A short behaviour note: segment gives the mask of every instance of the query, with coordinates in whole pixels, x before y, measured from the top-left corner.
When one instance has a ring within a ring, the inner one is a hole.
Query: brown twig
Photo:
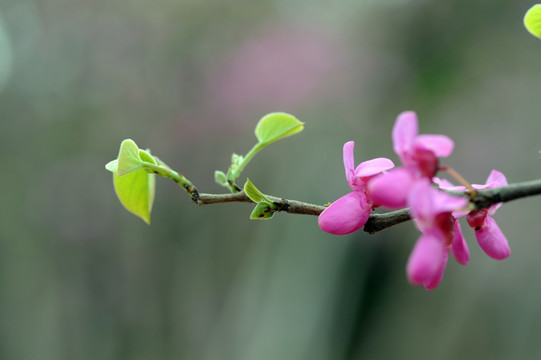
[[[473,195],[466,192],[449,191],[452,195],[468,197],[471,203],[477,209],[487,208],[494,204],[506,202],[517,199],[541,194],[541,180],[533,180],[535,181],[520,182],[497,188],[478,190]],[[372,234],[401,223],[410,220],[409,212],[409,208],[402,209],[385,213],[377,213],[371,214],[363,230],[368,233]],[[292,214],[297,214],[318,216],[326,207],[294,200],[288,200],[272,196],[266,196],[277,205],[280,211]],[[236,202],[241,202],[254,203],[246,194],[243,190],[241,192],[229,194],[215,194],[199,193],[197,199],[193,199],[199,206],[223,203]]]

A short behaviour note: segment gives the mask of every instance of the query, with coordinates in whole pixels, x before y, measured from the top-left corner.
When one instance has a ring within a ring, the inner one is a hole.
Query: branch
[[[281,211],[293,214],[311,215],[318,216],[325,208],[324,206],[316,205],[294,200],[288,200],[272,196],[266,196],[278,206]],[[194,202],[201,206],[221,203],[234,202],[244,202],[253,203],[253,201],[248,197],[244,191],[231,194],[214,194],[200,193],[198,196],[198,200]]]
[[[506,202],[517,199],[541,194],[541,180],[534,180],[525,182],[516,183],[501,187],[489,189],[477,190],[474,195],[464,192],[451,191],[448,193],[458,196],[468,197],[475,209],[480,209],[487,208],[494,204]],[[408,208],[398,210],[380,214],[371,214],[363,229],[367,233],[372,234],[401,223],[411,219]],[[234,202],[241,202],[254,203],[243,191],[231,194],[218,194],[198,193],[194,186],[193,190],[188,192],[195,203],[201,206],[214,204]],[[326,207],[294,200],[289,200],[272,196],[267,197],[277,205],[279,211],[295,214],[309,215],[318,216]]]
[[[368,220],[364,226],[363,231],[364,231],[370,234],[373,234],[380,231],[392,226],[397,225],[401,223],[412,219],[409,214],[409,208],[405,208],[398,210],[389,212],[381,214],[371,214]]]
[[[482,190],[476,190],[478,195],[472,199],[469,200],[475,205],[476,209],[480,209],[489,207],[494,204],[498,203],[507,202],[517,199],[541,194],[541,180],[532,180],[534,181],[529,181],[511,184],[502,187]]]
[[[517,199],[541,194],[541,180],[529,181],[511,184],[501,187],[488,189],[476,190],[476,194],[472,196],[467,192],[448,191],[448,193],[458,196],[468,197],[475,210],[487,208],[494,204],[508,202]],[[372,234],[411,219],[409,215],[409,208],[399,210],[382,214],[372,214],[364,227],[364,231]]]

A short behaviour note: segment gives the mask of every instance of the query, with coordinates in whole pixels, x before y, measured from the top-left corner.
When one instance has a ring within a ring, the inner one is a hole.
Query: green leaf
[[[303,130],[304,123],[301,122],[293,116],[286,113],[277,112],[265,115],[258,123],[255,130],[255,134],[260,144],[266,145],[285,137],[293,135]]]
[[[142,161],[154,164],[154,165],[158,165],[157,161],[154,158],[150,153],[150,151],[148,148],[146,151],[141,149],[139,149],[139,157]]]
[[[253,202],[258,203],[263,202],[261,201],[267,202],[269,206],[272,202],[272,201],[268,199],[265,195],[258,190],[248,178],[244,186],[244,190],[246,194]]]
[[[232,164],[237,165],[239,165],[244,159],[245,158],[241,155],[234,153],[233,153],[231,157],[231,160]]]
[[[228,184],[227,177],[225,173],[221,171],[216,170],[214,174],[214,178],[216,183],[222,186],[227,186]]]
[[[130,139],[125,139],[121,144],[118,158],[117,175],[121,176],[141,168],[142,166],[142,161],[139,155],[139,150],[137,146],[134,141]]]
[[[271,204],[263,201],[263,202],[258,203],[252,212],[250,216],[250,219],[264,220],[272,218],[274,214],[274,213],[271,208]]]
[[[524,25],[529,32],[536,37],[541,39],[541,4],[536,4],[527,11],[524,17]]]
[[[154,199],[155,189],[155,176],[141,168],[120,176],[114,173],[114,185],[115,191],[120,201],[126,209],[142,219],[148,224],[150,224],[150,215]]]
[[[106,164],[105,167],[107,170],[112,172],[116,174],[118,170],[118,161],[119,160],[115,159]]]

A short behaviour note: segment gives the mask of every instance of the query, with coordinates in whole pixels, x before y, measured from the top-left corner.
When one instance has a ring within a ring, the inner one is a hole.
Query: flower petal
[[[496,170],[492,170],[487,179],[487,184],[494,184],[493,188],[494,187],[497,187],[504,186],[508,185],[508,182],[504,174]]]
[[[452,251],[453,255],[458,262],[463,265],[467,265],[469,260],[469,249],[462,233],[459,222],[456,218],[454,225],[455,230],[455,234],[452,243]]]
[[[352,173],[355,167],[354,162],[354,141],[349,141],[344,144],[343,149],[343,157],[344,167],[346,171],[346,176],[350,170]]]
[[[444,248],[442,242],[434,236],[430,234],[423,234],[418,240],[409,258],[406,269],[407,275],[410,282],[414,285],[423,285],[432,282],[435,276],[437,276],[442,267],[442,263],[444,260]]]
[[[463,191],[465,191],[467,187],[463,186],[456,186],[449,182],[448,180],[439,178],[435,177],[432,179],[434,183],[438,185],[441,190]],[[453,217],[458,218],[467,215],[469,212],[469,210],[457,210],[452,213]]]
[[[467,187],[463,186],[456,186],[449,182],[448,180],[439,178],[435,176],[432,180],[442,190],[461,191],[465,191]],[[453,217],[458,218],[467,215],[469,212],[469,210],[457,210],[452,213]]]
[[[398,115],[397,119],[393,127],[392,133],[393,147],[395,153],[399,156],[403,163],[413,145],[414,140],[418,133],[418,120],[415,112],[411,111],[405,111]]]
[[[449,181],[448,180],[437,177],[433,177],[432,181],[436,184],[437,184],[440,189],[445,190],[456,190],[454,189],[458,186],[456,186]],[[463,186],[459,186],[457,187],[461,189],[456,189],[457,190],[462,190],[462,187],[465,191],[465,187]]]
[[[489,188],[492,188],[509,185],[508,184],[507,180],[504,174],[496,170],[492,170],[488,178],[487,179],[487,184]],[[498,209],[502,206],[503,203],[492,204],[488,209],[488,214],[490,215],[494,215]]]
[[[451,195],[441,191],[431,188],[434,193],[434,210],[439,213],[446,212],[454,212],[463,210],[468,204],[468,200],[463,197]]]
[[[432,278],[427,281],[426,280],[423,284],[426,290],[432,290],[436,288],[440,284],[442,279],[448,262],[449,253],[449,249],[448,247],[443,249],[443,258],[440,264],[439,268],[435,273]]]
[[[421,229],[425,229],[431,227],[439,214],[448,213],[464,208],[467,204],[468,200],[464,198],[450,195],[441,191],[435,189],[427,179],[423,178],[416,181],[410,191],[408,198],[408,204],[411,208],[412,215],[417,221]]]
[[[424,134],[416,137],[413,147],[426,149],[431,151],[438,157],[445,157],[449,156],[452,152],[454,147],[454,142],[448,136],[442,135],[436,135]]]
[[[347,181],[349,185],[353,190],[354,176],[355,163],[354,162],[354,141],[349,141],[344,144],[343,149],[343,160],[345,171]]]
[[[438,213],[434,206],[434,199],[436,192],[431,186],[429,181],[423,177],[413,184],[409,193],[407,202],[411,209],[410,210],[412,217],[417,221],[418,225],[421,230],[431,227],[435,217]]]
[[[510,248],[507,240],[495,221],[491,216],[487,216],[485,220],[485,225],[480,229],[475,231],[476,238],[480,246],[488,256],[497,260],[502,260],[506,258],[510,255]]]
[[[509,185],[508,184],[507,180],[504,174],[496,170],[492,170],[487,179],[486,184],[474,184],[471,186],[475,189],[479,190]],[[499,207],[503,204],[501,203],[491,205],[488,209],[488,215],[494,215]]]
[[[506,177],[500,172],[496,170],[492,170],[487,179],[486,183],[484,184],[472,184],[472,188],[479,190],[491,188],[494,188],[508,185],[508,183]]]
[[[373,178],[368,182],[367,189],[368,195],[371,201],[378,205],[381,205],[390,208],[401,208],[407,206],[407,199],[411,188],[414,183],[414,176],[407,168],[396,168],[386,174]]]
[[[362,228],[368,219],[370,213],[371,207],[366,196],[363,192],[352,192],[340,198],[334,202],[321,213],[318,218],[319,227],[325,232],[337,235],[345,235],[356,231]]]
[[[390,160],[386,158],[376,158],[371,160],[365,161],[358,165],[354,172],[356,177],[366,177],[376,175],[382,172],[390,169],[394,167],[394,163]]]

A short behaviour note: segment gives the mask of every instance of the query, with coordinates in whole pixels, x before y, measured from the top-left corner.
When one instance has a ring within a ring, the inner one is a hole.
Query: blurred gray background
[[[251,205],[235,203],[197,208],[173,182],[159,177],[151,227],[125,210],[116,198],[105,163],[116,157],[121,140],[130,137],[192,180],[202,192],[222,192],[213,181],[214,169],[227,170],[231,153],[246,153],[255,141],[253,129],[259,118],[270,111],[288,111],[306,123],[305,132],[264,149],[243,173],[267,194],[323,204],[349,192],[342,166],[342,144],[355,139],[357,162],[383,155],[399,162],[392,151],[391,129],[398,112],[414,109],[419,114],[421,133],[446,133],[456,141],[455,153],[445,161],[474,183],[483,183],[492,168],[504,172],[511,183],[541,177],[541,138],[541,43],[524,30],[521,19],[533,1],[411,0],[303,1],[131,0],[0,0],[0,128],[2,212],[0,219],[0,359],[142,359],[317,359],[532,359],[541,352],[541,290],[539,198],[531,198],[504,205],[495,217],[511,243],[512,257],[500,262],[488,258],[478,247],[471,229],[462,224],[473,255],[465,268],[451,259],[441,286],[432,292],[408,285],[404,266],[418,234],[411,222],[371,236],[361,232],[341,238],[321,232],[314,217],[279,214],[270,222],[249,221]]]

